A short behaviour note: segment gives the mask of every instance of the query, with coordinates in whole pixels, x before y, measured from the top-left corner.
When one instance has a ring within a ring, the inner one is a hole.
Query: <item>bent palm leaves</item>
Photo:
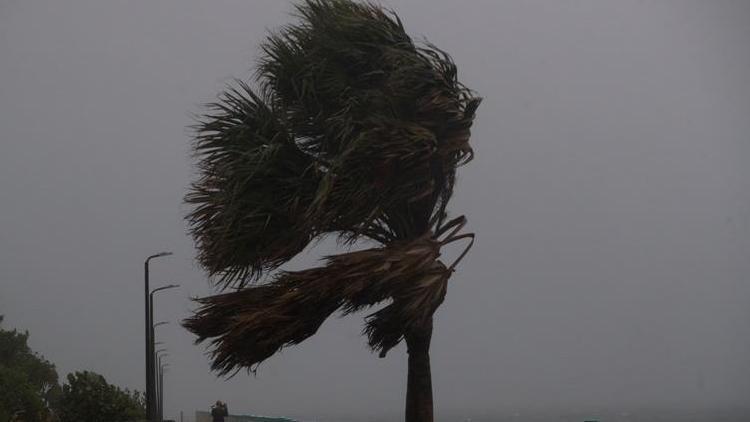
[[[466,220],[462,217],[448,221],[446,208],[453,189],[456,167],[472,159],[469,132],[479,100],[457,80],[456,67],[447,54],[430,45],[418,46],[411,40],[397,16],[375,5],[344,0],[307,0],[296,8],[300,21],[268,37],[257,74],[258,91],[241,82],[220,96],[196,127],[195,151],[201,175],[185,198],[194,208],[188,219],[199,250],[199,260],[221,287],[238,290],[198,300],[203,305],[184,325],[198,336],[198,341],[212,339],[213,368],[224,374],[243,367],[251,369],[282,348],[312,336],[328,316],[337,311],[349,313],[389,300],[391,304],[368,316],[365,329],[371,347],[382,355],[409,335],[429,339],[433,313],[442,301],[452,269],[439,260],[441,245],[474,235],[459,233]],[[366,237],[380,243],[380,247],[328,257],[324,266],[301,271],[275,273],[266,283],[255,283],[303,250],[312,240],[329,233],[336,233],[350,242]],[[428,413],[414,413],[407,420],[431,420],[431,398]]]

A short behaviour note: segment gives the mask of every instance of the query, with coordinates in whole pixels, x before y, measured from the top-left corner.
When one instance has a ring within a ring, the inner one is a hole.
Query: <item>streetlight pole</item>
[[[159,397],[158,401],[159,415],[159,422],[163,422],[163,381],[164,369],[168,367],[169,365],[165,363],[163,366],[160,363],[159,380]]]
[[[154,407],[155,419],[160,422],[162,421],[160,409],[160,395],[161,387],[158,375],[159,369],[157,369],[155,374]],[[168,355],[167,353],[159,354],[166,351],[166,348],[163,348],[156,351],[154,358],[156,368],[161,368],[161,357]]]
[[[159,368],[158,373],[158,377],[156,380],[155,398],[156,396],[155,405],[155,411],[158,421],[163,421],[163,417],[162,404],[163,404],[162,393],[163,383],[162,366],[163,368],[161,358],[168,355],[167,353],[159,354],[160,353],[167,350],[165,349],[161,349],[156,352],[158,357],[157,359],[158,363],[157,367]]]
[[[158,419],[159,413],[158,407],[159,399],[159,392],[161,387],[158,384],[158,370],[155,369],[155,374],[153,375],[155,379],[154,397],[155,403],[154,408]],[[154,352],[154,362],[158,359],[160,364],[161,353],[166,351],[166,348],[161,348]],[[168,321],[161,321],[152,325],[153,330],[154,329],[159,326],[163,325],[168,324]],[[152,342],[155,348],[158,345],[163,346],[165,342],[159,341]],[[155,339],[155,331],[152,331],[153,335],[152,339]],[[167,355],[166,353],[163,355]],[[157,366],[154,367],[157,368]]]
[[[149,301],[149,261],[155,258],[172,255],[172,252],[161,252],[147,257],[144,263],[144,277],[145,291],[144,295],[145,303],[145,343],[146,389],[146,415],[148,420],[153,420],[153,386],[152,381],[154,369],[152,341],[151,336],[152,328],[151,309]]]
[[[179,285],[173,284],[168,285],[156,288],[150,292],[148,300],[149,313],[151,322],[149,332],[150,338],[151,364],[150,381],[152,397],[152,421],[157,416],[155,411],[156,409],[156,381],[157,371],[154,352],[155,346],[155,339],[154,326],[163,324],[161,322],[153,325],[154,310],[153,312],[154,302],[154,294],[157,292],[173,288],[179,287]]]

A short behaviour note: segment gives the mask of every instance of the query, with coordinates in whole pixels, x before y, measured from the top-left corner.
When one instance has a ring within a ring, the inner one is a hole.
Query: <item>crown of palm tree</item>
[[[344,0],[307,0],[295,8],[299,21],[267,37],[256,77],[257,90],[240,81],[223,93],[197,125],[194,148],[201,174],[185,200],[195,207],[188,218],[199,250],[199,260],[220,286],[241,290],[199,300],[204,306],[184,324],[202,340],[213,338],[214,368],[224,373],[240,367],[251,368],[286,345],[295,344],[314,334],[323,321],[335,311],[351,312],[388,300],[393,303],[368,317],[365,331],[372,347],[383,354],[397,343],[410,328],[431,317],[444,295],[451,269],[438,260],[441,244],[472,235],[456,235],[464,223],[463,217],[448,221],[446,207],[453,189],[456,168],[473,157],[468,133],[480,100],[457,80],[456,67],[448,55],[431,45],[415,45],[396,15],[375,5]],[[381,247],[329,257],[324,266],[303,271],[277,273],[265,284],[251,284],[300,253],[315,238],[333,232],[352,242],[364,237],[380,242]]]

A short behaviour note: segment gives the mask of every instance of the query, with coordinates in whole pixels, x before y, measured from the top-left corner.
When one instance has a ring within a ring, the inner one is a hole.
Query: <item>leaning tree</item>
[[[222,94],[197,123],[194,147],[200,174],[185,199],[193,208],[188,218],[199,252],[199,259],[217,286],[230,292],[200,299],[200,308],[183,324],[202,341],[210,339],[214,369],[224,375],[246,368],[254,372],[258,364],[286,346],[297,344],[313,335],[331,314],[356,312],[382,303],[384,307],[366,316],[364,332],[371,348],[382,356],[404,339],[408,350],[406,421],[433,421],[431,376],[429,354],[434,312],[444,299],[449,278],[473,240],[473,234],[461,232],[465,217],[449,218],[446,209],[454,187],[456,167],[471,160],[470,129],[480,100],[458,81],[456,67],[448,55],[431,44],[416,44],[406,33],[399,17],[377,5],[346,0],[307,0],[296,7],[297,22],[269,35],[262,47],[254,88],[240,80]],[[378,246],[327,257],[322,266],[301,271],[275,271],[312,242],[332,232],[347,244],[367,238]],[[457,260],[445,264],[440,258],[443,245],[463,239],[469,244]]]

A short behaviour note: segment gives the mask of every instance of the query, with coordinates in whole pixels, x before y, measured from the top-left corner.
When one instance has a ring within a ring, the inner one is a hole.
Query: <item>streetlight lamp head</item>
[[[152,259],[166,256],[173,255],[173,253],[171,252],[164,251],[148,256],[147,258],[147,262]]]
[[[153,289],[150,294],[152,296],[157,292],[169,289],[180,287],[178,284],[171,284],[163,286]]]

